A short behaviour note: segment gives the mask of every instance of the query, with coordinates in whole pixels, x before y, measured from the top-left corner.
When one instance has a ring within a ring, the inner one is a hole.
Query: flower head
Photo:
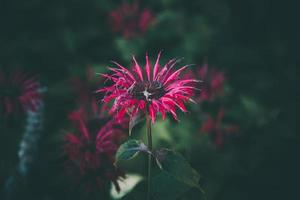
[[[129,4],[125,2],[124,4],[109,13],[109,21],[111,25],[114,32],[121,32],[125,38],[134,36],[138,34],[142,34],[148,30],[149,26],[154,20],[154,18],[152,12],[148,9],[140,9],[140,8],[137,2],[132,3],[134,4]]]
[[[29,110],[34,111],[36,110],[42,97],[42,88],[37,78],[28,76],[24,73],[20,71],[15,71],[8,73],[3,72],[5,71],[0,71],[0,112],[3,112],[6,116],[16,112],[27,111]]]
[[[117,180],[125,175],[123,172],[116,168],[114,164],[115,160],[115,154],[119,146],[126,138],[126,123],[118,123],[113,120],[109,120],[102,118],[89,117],[89,114],[81,110],[70,113],[69,119],[74,123],[75,127],[74,131],[68,133],[65,137],[64,151],[67,157],[66,166],[66,170],[72,178],[74,178],[76,183],[84,185],[84,191],[93,192],[93,187],[96,187],[96,190],[104,190],[105,186],[111,182],[116,186],[117,190],[120,190]]]
[[[201,89],[200,95],[199,98],[201,100],[209,100],[209,101],[213,100],[216,96],[220,95],[222,96],[224,92],[224,85],[225,77],[224,73],[216,70],[210,70],[208,69],[208,65],[206,62],[202,67],[198,69],[197,74],[202,81],[203,79],[204,85]]]
[[[238,126],[234,125],[229,125],[225,126],[223,125],[223,121],[225,113],[225,109],[222,107],[221,107],[217,114],[216,118],[215,119],[210,116],[206,119],[206,120],[202,125],[201,129],[201,133],[211,134],[214,138],[214,144],[218,147],[222,147],[224,143],[224,136],[227,135],[233,134],[238,132]]]
[[[100,92],[105,92],[106,94],[103,100],[106,103],[114,99],[114,103],[110,111],[112,113],[116,113],[116,119],[122,119],[126,112],[133,116],[139,111],[145,112],[151,117],[153,124],[159,111],[162,115],[163,119],[165,119],[165,113],[170,112],[175,119],[177,120],[176,107],[186,113],[186,109],[184,103],[191,100],[191,97],[195,89],[194,84],[199,81],[192,79],[181,79],[180,76],[181,72],[186,69],[189,65],[184,66],[174,71],[174,66],[181,60],[171,59],[168,63],[161,67],[159,63],[161,53],[159,53],[153,68],[150,65],[148,55],[146,55],[146,60],[145,69],[143,71],[133,55],[133,66],[131,70],[129,70],[114,61],[116,68],[108,68],[112,71],[112,75],[104,74],[103,75],[112,81],[114,85],[97,90]]]

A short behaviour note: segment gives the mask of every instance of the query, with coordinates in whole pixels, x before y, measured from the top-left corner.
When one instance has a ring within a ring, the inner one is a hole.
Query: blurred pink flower
[[[114,10],[109,13],[109,21],[114,32],[121,32],[125,38],[128,38],[136,35],[145,33],[148,29],[151,24],[153,23],[154,19],[152,12],[148,9],[141,9],[137,1],[136,0],[133,4],[129,4],[126,2]]]
[[[27,75],[19,70],[14,71],[9,73],[5,73],[4,71],[0,71],[0,111],[4,113],[4,115],[9,115],[15,113],[31,110],[32,111],[36,110],[42,97],[42,89],[37,77],[31,77]]]
[[[202,80],[203,80],[204,85],[201,88],[201,90],[199,98],[201,100],[206,100],[210,101],[214,99],[217,96],[223,96],[224,94],[224,85],[225,77],[224,73],[216,70],[210,70],[208,69],[208,65],[206,62],[202,67],[198,69],[197,74],[198,77]]]
[[[162,115],[162,118],[165,119],[165,113],[170,112],[175,119],[177,119],[176,108],[177,106],[181,111],[186,112],[186,109],[184,105],[185,102],[191,101],[191,97],[195,89],[194,84],[199,81],[192,79],[181,79],[180,76],[181,72],[186,69],[189,65],[181,67],[177,70],[174,70],[174,66],[180,61],[176,59],[172,59],[162,67],[159,66],[160,52],[158,55],[153,69],[151,69],[150,63],[147,54],[145,68],[143,71],[133,55],[133,66],[131,70],[129,70],[114,61],[116,68],[108,68],[113,72],[112,75],[102,74],[105,77],[114,83],[112,86],[97,90],[100,92],[104,92],[106,94],[103,100],[106,103],[114,99],[114,103],[110,111],[111,113],[115,113],[116,119],[122,119],[127,111],[131,116],[135,116],[138,111],[142,111],[151,117],[153,124],[159,111]]]
[[[228,125],[224,126],[223,124],[224,114],[225,116],[225,111],[223,107],[221,107],[217,114],[216,118],[214,120],[210,115],[203,124],[200,130],[201,133],[213,134],[212,135],[214,138],[214,144],[218,147],[222,147],[224,143],[224,135],[228,135],[237,133],[239,129],[239,127],[235,125]]]
[[[74,123],[74,130],[67,133],[65,137],[64,151],[67,157],[67,159],[65,163],[66,171],[75,181],[78,185],[83,185],[83,188],[86,192],[101,191],[105,190],[105,188],[111,181],[115,186],[119,192],[121,190],[117,181],[120,177],[124,177],[124,173],[114,166],[116,152],[119,146],[126,138],[127,122],[123,121],[119,123],[113,120],[108,120],[104,118],[96,118],[83,110],[78,110],[80,111],[72,112],[69,116],[70,120]]]

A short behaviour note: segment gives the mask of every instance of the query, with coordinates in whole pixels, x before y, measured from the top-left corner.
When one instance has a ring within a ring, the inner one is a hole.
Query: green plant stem
[[[147,194],[147,200],[151,200],[151,174],[152,160],[152,156],[150,153],[148,156],[148,177]],[[147,115],[146,126],[147,124],[147,132],[148,144],[148,148],[151,153],[152,151],[152,141],[151,124],[151,119],[149,115]]]

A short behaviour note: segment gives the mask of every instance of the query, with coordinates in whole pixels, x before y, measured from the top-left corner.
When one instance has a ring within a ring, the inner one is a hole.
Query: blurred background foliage
[[[26,184],[26,195],[34,199],[63,199],[70,198],[60,166],[62,131],[68,127],[67,114],[76,107],[75,100],[76,96],[71,85],[72,78],[79,77],[85,80],[87,67],[92,67],[96,73],[105,72],[111,60],[115,60],[126,66],[130,65],[131,54],[136,55],[142,62],[147,51],[153,60],[159,51],[163,50],[162,63],[173,57],[184,57],[183,64],[195,63],[194,68],[200,67],[206,60],[209,67],[224,71],[226,77],[225,96],[211,103],[204,103],[200,105],[189,105],[189,114],[180,114],[178,123],[170,119],[158,122],[153,129],[155,146],[166,146],[180,151],[201,175],[201,184],[206,192],[207,200],[292,199],[297,193],[299,178],[299,144],[298,127],[299,85],[299,68],[296,63],[299,59],[296,42],[297,8],[287,2],[267,0],[262,1],[214,0],[207,1],[201,0],[184,1],[178,0],[140,1],[140,7],[150,9],[155,17],[154,22],[145,33],[127,39],[120,33],[112,32],[107,15],[125,1],[93,0],[86,1],[78,0],[1,0],[0,5],[0,67],[8,69],[18,67],[40,76],[41,82],[46,86],[44,131],[37,160],[31,180]],[[17,159],[18,144],[25,121],[18,119],[13,119],[0,125],[4,140],[0,138],[1,146],[1,190],[5,181],[12,172]],[[226,138],[224,145],[220,148],[215,145],[210,135],[200,133],[204,112],[216,117],[219,105],[224,105],[226,112],[225,122],[238,125],[239,132]],[[145,163],[141,157],[131,163],[124,164],[127,171],[144,174]],[[198,191],[190,190],[181,198],[182,200],[197,199],[201,196]],[[133,134],[142,138],[146,128],[141,124],[134,128]]]

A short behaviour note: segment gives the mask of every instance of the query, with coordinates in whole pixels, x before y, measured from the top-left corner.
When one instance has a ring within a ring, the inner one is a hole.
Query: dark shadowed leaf
[[[176,200],[183,196],[188,192],[190,191],[191,187],[184,183],[180,181],[179,181],[168,173],[163,171],[160,172],[160,173],[156,175],[152,178],[151,187],[152,200]],[[124,197],[123,196],[122,200],[142,200],[146,199],[147,189],[147,182],[146,180],[141,182],[133,189],[133,191],[128,194]]]
[[[188,186],[197,188],[203,192],[200,186],[199,187],[199,182],[200,176],[197,171],[192,168],[191,166],[182,155],[174,151],[166,149],[161,149],[155,152],[156,161],[159,163],[159,166],[163,172],[168,174],[169,176],[174,178],[178,181],[182,182]]]
[[[143,181],[139,183],[133,190],[133,191],[128,194],[121,199],[122,200],[142,200],[147,199],[147,181]]]
[[[168,173],[163,171],[160,173],[152,179],[152,190],[153,196],[155,200],[175,200],[186,193],[190,188],[189,186],[173,177]]]

